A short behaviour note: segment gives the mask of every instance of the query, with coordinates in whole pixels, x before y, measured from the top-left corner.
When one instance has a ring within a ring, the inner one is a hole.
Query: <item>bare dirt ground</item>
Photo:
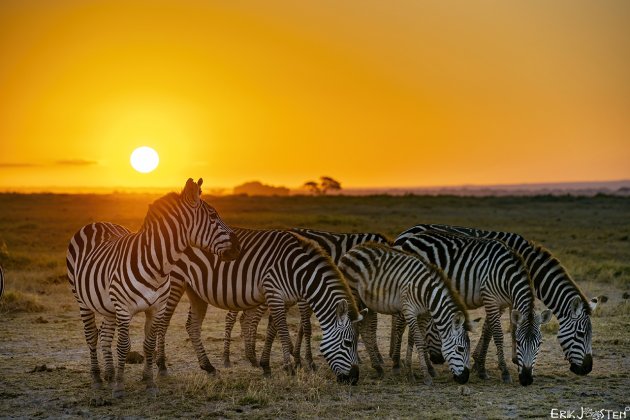
[[[403,205],[380,198],[294,203],[226,201],[216,204],[228,222],[251,227],[302,225],[341,231],[377,229],[391,236],[416,222],[429,221],[485,226],[516,230],[534,237],[557,253],[588,296],[605,293],[611,299],[593,316],[594,371],[585,378],[572,374],[552,330],[545,332],[532,387],[519,386],[515,366],[510,366],[515,384],[502,384],[492,344],[487,363],[492,379],[483,381],[474,376],[464,388],[454,382],[444,365],[437,367],[438,375],[432,388],[388,373],[383,380],[376,379],[361,345],[361,379],[358,386],[338,385],[315,347],[319,369],[315,372],[298,371],[295,377],[287,376],[280,368],[280,346],[276,341],[272,358],[273,377],[263,379],[261,370],[244,361],[238,324],[233,335],[232,368],[222,368],[224,311],[209,308],[202,335],[210,358],[220,372],[213,377],[200,370],[184,327],[187,302],[181,301],[166,338],[170,376],[158,379],[159,397],[148,397],[140,380],[142,364],[126,365],[127,397],[113,400],[110,389],[94,391],[90,388],[89,359],[77,308],[63,275],[64,241],[88,219],[122,221],[134,228],[140,223],[146,204],[131,212],[129,200],[116,203],[107,198],[87,216],[82,209],[69,211],[77,197],[27,199],[0,197],[1,262],[7,271],[7,290],[0,315],[0,418],[67,418],[90,417],[110,418],[235,417],[272,418],[348,418],[352,417],[393,418],[548,418],[561,410],[574,410],[574,418],[618,418],[630,405],[630,302],[622,296],[628,289],[630,247],[628,243],[630,202],[621,200],[538,202],[526,199],[522,202],[455,199],[412,201]],[[143,314],[135,316],[131,333],[132,350],[141,351]],[[383,317],[379,325],[379,344],[385,356],[388,349],[389,320]],[[10,309],[7,299],[26,301],[33,305]],[[291,216],[284,219],[276,208],[291,208]],[[297,327],[296,311],[291,311],[292,326]],[[261,339],[266,329],[264,320],[258,331]],[[470,335],[474,347],[478,337],[477,330]],[[385,221],[376,215],[391,211]],[[30,210],[35,206],[46,208],[46,212]],[[473,311],[471,318],[483,315],[481,311]],[[446,214],[442,219],[430,215]],[[544,222],[551,213],[554,220]],[[320,206],[321,216],[314,208]]]

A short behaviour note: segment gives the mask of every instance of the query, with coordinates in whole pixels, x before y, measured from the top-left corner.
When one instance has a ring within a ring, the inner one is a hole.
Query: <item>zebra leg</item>
[[[158,319],[162,316],[163,309],[157,308],[154,306],[148,309],[145,313],[145,336],[143,345],[143,349],[145,358],[145,363],[143,371],[142,379],[146,384],[147,393],[152,396],[157,396],[158,390],[153,378],[153,358],[156,346],[156,336],[157,324],[161,321]]]
[[[370,318],[369,322],[370,324],[369,329],[373,332],[374,336],[375,349],[376,353],[376,357],[378,358],[379,364],[380,365],[382,366],[384,364],[384,360],[382,356],[378,347],[378,342],[376,339],[376,333],[378,329],[378,317],[376,313],[374,313],[374,316]]]
[[[293,345],[289,335],[286,319],[286,310],[284,302],[279,297],[275,297],[275,295],[267,294],[267,300],[274,324],[281,341],[282,345],[284,364],[284,368],[289,374],[294,375],[295,373],[292,362]]]
[[[156,363],[158,367],[158,376],[168,376],[168,370],[166,365],[165,348],[165,336],[172,317],[181,298],[186,289],[185,282],[172,275],[170,277],[170,291],[163,314],[161,318],[161,327],[157,333],[157,350]]]
[[[312,336],[312,327],[311,320],[312,310],[306,301],[299,301],[298,306],[301,319],[295,346],[293,354],[297,364],[301,364],[301,346],[302,336],[304,337],[305,345],[305,357],[308,369],[316,370],[316,366],[313,359],[311,342]]]
[[[428,321],[428,316],[423,315],[416,317],[416,315],[407,310],[404,314],[406,320],[409,327],[409,334],[412,335],[419,355],[419,360],[424,376],[423,382],[427,385],[433,385],[433,380],[425,362],[426,350],[424,340],[426,333],[426,325]],[[413,378],[412,366],[411,365],[411,360],[408,360],[408,367],[411,378]]]
[[[96,326],[94,311],[85,306],[80,306],[80,315],[84,325],[84,333],[90,352],[90,368],[92,380],[92,389],[99,389],[102,387],[102,383],[100,375],[100,370],[97,352],[97,349],[99,332]]]
[[[487,320],[490,324],[489,328],[491,329],[493,338],[497,349],[497,355],[499,368],[502,373],[502,381],[505,383],[510,383],[512,382],[510,374],[505,361],[503,346],[504,342],[503,337],[503,333],[501,323],[501,311],[497,308],[491,308]]]
[[[112,343],[116,326],[116,316],[112,317],[105,317],[101,325],[100,333],[99,333],[101,345],[101,350],[103,355],[105,367],[104,379],[111,384],[115,378],[115,373],[113,356],[112,351]]]
[[[392,330],[394,331],[394,335],[390,339],[390,348],[392,351],[391,357],[393,362],[392,370],[395,375],[400,373],[401,348],[402,338],[406,327],[406,323],[404,317],[400,314],[392,315]]]
[[[231,339],[231,335],[232,331],[237,319],[238,315],[238,311],[228,311],[225,318],[224,344],[223,359],[224,367],[228,368],[231,367],[230,354]]]
[[[248,360],[249,360],[253,367],[258,367],[259,365],[256,355],[255,345],[257,336],[257,328],[263,315],[264,315],[268,307],[264,304],[250,310],[244,311],[245,319],[245,353]]]
[[[418,358],[424,358],[424,364],[426,365],[428,372],[431,377],[436,377],[436,372],[429,357],[428,350],[428,343],[427,338],[428,334],[425,334],[425,354],[418,354]],[[412,360],[413,349],[415,345],[415,338],[411,331],[408,335],[407,348],[406,358],[406,362],[411,368]],[[432,321],[428,320],[427,319],[427,324],[431,325]],[[426,329],[427,333],[429,329],[428,326]]]
[[[512,350],[511,355],[511,359],[513,364],[518,365],[518,359],[516,347],[516,325],[510,322],[511,336]]]
[[[490,329],[489,324],[486,319],[483,324],[481,333],[479,341],[472,355],[473,361],[474,359],[473,370],[477,371],[479,378],[488,380],[489,376],[485,367],[485,363],[488,349],[492,334]]]
[[[376,334],[376,330],[372,328],[376,325],[370,319],[377,316],[376,312],[368,310],[360,324],[360,332],[366,346],[372,366],[376,370],[378,379],[384,377],[384,371],[378,356],[378,350],[376,342],[377,339]]]
[[[125,309],[120,306],[116,306],[116,318],[118,334],[117,343],[117,368],[115,378],[115,383],[113,389],[113,398],[120,398],[125,395],[124,388],[124,374],[126,358],[131,347],[129,336],[129,327],[131,319],[131,314]]]
[[[271,314],[268,318],[267,332],[263,349],[260,362],[260,366],[263,370],[263,376],[267,377],[271,376],[270,363],[270,357],[272,346],[276,336],[277,330],[275,326]]]
[[[208,304],[188,288],[187,293],[191,303],[186,324],[186,328],[196,353],[201,370],[204,370],[210,374],[215,374],[216,370],[209,360],[201,339],[201,329],[203,320],[204,320]]]

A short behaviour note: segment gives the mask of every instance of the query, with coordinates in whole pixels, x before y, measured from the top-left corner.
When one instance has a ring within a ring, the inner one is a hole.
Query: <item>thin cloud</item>
[[[19,162],[17,163],[0,163],[0,168],[21,168],[38,167],[43,165],[33,163]]]
[[[68,159],[66,160],[59,160],[55,161],[55,164],[59,165],[70,166],[84,166],[95,165],[98,163],[97,161],[81,159]]]

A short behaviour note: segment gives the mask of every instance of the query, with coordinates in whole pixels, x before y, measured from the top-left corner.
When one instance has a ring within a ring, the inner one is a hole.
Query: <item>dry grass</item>
[[[377,231],[391,236],[419,222],[447,223],[518,232],[543,244],[556,254],[588,296],[605,294],[611,298],[593,317],[594,371],[584,378],[571,374],[556,339],[557,320],[542,328],[545,335],[538,359],[534,385],[528,388],[500,383],[494,347],[490,346],[487,367],[492,378],[486,382],[472,375],[466,392],[453,382],[447,368],[438,365],[434,387],[413,383],[386,370],[385,379],[376,379],[361,345],[361,379],[358,387],[339,385],[317,349],[322,334],[315,328],[314,352],[319,369],[315,372],[298,371],[292,378],[282,371],[279,344],[274,344],[271,378],[263,378],[260,369],[251,367],[244,358],[241,341],[235,340],[232,346],[233,367],[211,377],[200,371],[184,327],[187,311],[186,300],[178,307],[167,337],[169,377],[157,379],[161,395],[156,399],[148,397],[141,382],[142,365],[128,365],[126,372],[127,398],[113,401],[110,390],[90,391],[89,357],[77,306],[65,280],[65,249],[70,236],[82,225],[97,220],[107,220],[137,229],[153,197],[141,195],[73,196],[0,194],[0,262],[7,271],[6,293],[0,305],[14,305],[26,311],[0,309],[0,415],[30,418],[52,417],[147,418],[201,417],[304,418],[454,418],[549,417],[551,408],[579,410],[581,406],[597,409],[623,409],[628,403],[630,339],[628,335],[630,304],[620,297],[628,289],[630,244],[629,199],[602,196],[591,198],[555,197],[514,198],[402,197],[305,197],[265,198],[227,197],[210,200],[227,222],[234,225],[256,228],[279,228],[301,226],[342,231]],[[202,335],[210,360],[220,369],[224,312],[209,308]],[[132,350],[141,351],[144,316],[135,316],[131,328]],[[385,318],[379,321],[378,340],[383,354],[388,350],[389,321]],[[288,319],[294,334],[298,318],[295,309]],[[479,327],[470,335],[474,347],[479,335]],[[506,333],[506,357],[511,357]],[[30,372],[44,363],[48,369]],[[485,315],[477,310],[471,318]],[[514,380],[517,370],[510,364]],[[264,323],[258,333],[264,336]],[[233,337],[238,337],[238,323]]]
[[[26,312],[31,313],[44,311],[45,307],[41,302],[38,296],[28,293],[24,293],[19,291],[9,290],[8,289],[0,300],[0,314],[6,314],[20,312]]]

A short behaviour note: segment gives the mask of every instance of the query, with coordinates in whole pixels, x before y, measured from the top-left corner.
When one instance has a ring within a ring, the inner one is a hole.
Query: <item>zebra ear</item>
[[[452,322],[453,329],[457,329],[462,327],[464,324],[466,320],[465,316],[462,312],[458,311],[453,315]]]
[[[338,318],[342,318],[345,314],[347,317],[348,311],[348,304],[346,300],[342,299],[336,303],[336,314]]]
[[[542,324],[546,324],[547,323],[551,320],[552,316],[552,314],[551,310],[547,309],[543,311],[542,311],[540,315],[540,319],[541,319],[540,323]]]
[[[359,312],[358,318],[354,321],[351,322],[356,323],[357,323],[362,321],[367,313],[368,312],[368,308],[365,308]]]
[[[580,296],[576,296],[571,300],[570,305],[571,316],[573,317],[577,317],[579,316],[583,309],[583,304],[582,300]],[[589,304],[590,304],[591,308],[595,308],[593,307],[597,305],[597,300],[596,298],[591,300]],[[593,300],[595,300],[594,305],[593,304]]]
[[[523,316],[519,310],[513,309],[511,312],[511,320],[512,324],[517,325],[519,325],[522,321],[523,320]]]
[[[199,184],[195,183],[191,177],[187,181],[182,194],[184,201],[191,206],[195,206],[199,203],[201,190]],[[202,182],[201,178],[199,182]]]

